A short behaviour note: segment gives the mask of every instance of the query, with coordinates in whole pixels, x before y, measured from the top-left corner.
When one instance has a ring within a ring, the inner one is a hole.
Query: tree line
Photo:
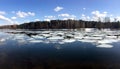
[[[9,29],[71,29],[86,28],[120,28],[120,22],[119,21],[117,22],[102,22],[98,21],[100,22],[94,21],[90,21],[76,20],[52,20],[50,21],[39,21],[33,22],[25,23],[18,25],[8,25],[0,26],[0,29],[6,29],[4,28]]]

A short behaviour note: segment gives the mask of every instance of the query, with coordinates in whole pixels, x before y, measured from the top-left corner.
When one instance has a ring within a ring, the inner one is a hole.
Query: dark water
[[[107,45],[108,44],[113,47],[98,47],[99,43],[95,42],[89,42],[90,39],[91,41],[93,40],[89,38],[88,40],[84,38],[80,39],[75,38],[75,35],[73,38],[72,36],[66,37],[67,35],[64,34],[64,38],[65,39],[61,39],[58,37],[53,39],[54,38],[50,39],[49,40],[50,36],[47,36],[43,38],[41,38],[42,34],[49,34],[52,32],[47,33],[42,31],[37,32],[37,34],[33,36],[35,36],[39,35],[40,37],[40,38],[32,37],[33,35],[28,36],[28,33],[22,33],[22,35],[19,31],[19,34],[18,31],[14,31],[14,32],[18,32],[14,34],[12,30],[12,33],[6,33],[2,31],[1,33],[0,31],[0,69],[120,69],[120,47],[119,36],[119,32],[117,35],[116,33],[116,38],[106,38],[107,34],[104,35],[104,38],[95,40],[97,41],[101,41],[106,39],[108,40],[118,40],[113,42],[104,44],[102,45]],[[89,32],[88,30],[87,34],[83,34],[84,37],[89,36],[87,35],[88,33],[90,34],[94,33],[95,34],[94,32]],[[74,31],[73,33],[69,33],[72,31],[65,33],[69,35],[68,33],[72,34],[77,31]],[[52,35],[56,34],[55,32],[59,33],[56,31],[54,31]],[[82,40],[86,40],[88,42],[83,42]],[[107,35],[113,37],[114,35]],[[67,31],[62,31],[62,33],[66,32]],[[66,41],[65,43],[65,41],[67,38],[68,42]],[[61,38],[63,35],[60,35]],[[114,32],[116,31],[112,31],[112,33]],[[81,32],[77,32],[77,33],[81,33]],[[87,33],[85,32],[83,32],[83,33]],[[98,37],[97,35],[96,38]],[[98,32],[97,30],[96,32]],[[58,38],[60,39],[56,39]],[[111,41],[107,41],[109,42]],[[69,42],[70,41],[72,42]]]

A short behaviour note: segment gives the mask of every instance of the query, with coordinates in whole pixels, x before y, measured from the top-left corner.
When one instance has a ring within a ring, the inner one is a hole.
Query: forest
[[[90,21],[76,20],[52,20],[50,21],[37,21],[33,22],[25,23],[19,25],[13,24],[15,25],[8,25],[0,26],[0,29],[71,29],[86,28],[100,28],[98,29],[104,28],[108,28],[115,29],[120,28],[120,22],[119,21],[115,22],[106,22],[94,21]]]

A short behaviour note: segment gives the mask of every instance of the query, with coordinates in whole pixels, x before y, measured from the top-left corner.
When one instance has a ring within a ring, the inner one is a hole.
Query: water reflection
[[[66,30],[62,31],[50,31],[52,30],[46,31],[23,31],[25,32],[21,31],[14,31],[16,30],[12,31],[13,30],[9,31],[5,31],[9,34],[6,35],[6,37],[1,38],[0,42],[7,42],[8,40],[11,41],[15,41],[21,45],[21,44],[34,43],[48,43],[46,44],[50,43],[63,44],[76,42],[79,41],[77,42],[91,43],[97,47],[111,48],[115,46],[112,46],[112,43],[119,42],[120,42],[120,31],[118,30],[112,30],[104,29],[100,30],[96,29],[92,29],[86,28],[88,29],[80,30],[76,30],[68,31],[70,30],[64,31]]]
[[[120,46],[120,31],[118,30],[111,30],[105,29],[101,30],[95,29],[85,29],[81,30],[68,30],[50,31],[52,30],[44,31],[34,31],[12,30],[8,30],[0,32],[0,69],[120,69]]]

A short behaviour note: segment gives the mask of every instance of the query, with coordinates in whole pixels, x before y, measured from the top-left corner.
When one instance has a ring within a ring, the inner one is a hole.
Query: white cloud
[[[0,10],[0,15],[5,15],[6,13],[7,12],[1,11]]]
[[[59,16],[64,17],[69,17],[70,15],[66,13],[64,14],[60,14],[57,16],[61,17]]]
[[[14,21],[14,24],[22,24],[17,21]]]
[[[62,17],[64,21],[65,20],[66,20],[70,19],[72,20],[76,19],[76,16],[75,15],[71,15],[67,13],[63,13],[65,14],[59,14],[58,17]]]
[[[18,18],[14,16],[10,18],[14,20]]]
[[[110,17],[114,16],[112,15],[111,13]]]
[[[57,12],[62,10],[63,9],[65,8],[58,6],[53,10]]]
[[[82,17],[86,16],[84,15],[86,14],[82,14]]]
[[[93,11],[91,14],[94,16],[90,19],[93,21],[96,21],[101,20],[103,22],[105,17],[108,15],[108,12],[104,12],[100,13],[100,11]]]
[[[63,20],[68,20],[68,18],[63,18]]]
[[[56,17],[51,15],[49,16],[43,16],[46,18],[43,20],[48,21],[56,19]]]
[[[6,23],[13,24],[13,21],[10,19],[2,15],[0,15],[0,20],[2,20],[6,22]]]
[[[105,21],[105,17],[108,17],[108,12],[103,12],[97,11],[93,11],[91,12],[92,16],[90,17],[91,16],[87,16],[84,14],[81,15],[81,19],[87,21],[100,21],[104,22]],[[110,21],[113,21],[113,18],[110,18]],[[110,14],[109,16],[111,16]]]
[[[68,18],[68,19],[75,20],[75,18],[71,17],[72,18]]]
[[[105,11],[106,12],[102,12],[105,14],[109,13]]]
[[[67,19],[74,20],[75,20],[75,18],[63,18],[63,20],[69,20]]]
[[[43,16],[46,18],[52,19],[56,17],[54,16]]]
[[[110,22],[114,22],[115,20],[116,19],[111,17],[110,20]]]
[[[28,16],[28,14],[24,12],[18,11],[16,14],[18,17],[23,18],[27,16]]]
[[[120,21],[120,16],[117,16],[116,19],[116,21]]]
[[[44,19],[44,21],[50,21],[50,19]]]
[[[90,21],[90,17],[85,15],[86,14],[82,14],[81,17],[81,19],[86,21]]]
[[[33,16],[35,16],[35,13],[31,12],[28,12],[28,15]]]
[[[35,19],[35,21],[40,21],[40,19]]]
[[[25,12],[19,11],[15,14],[19,17],[22,18],[24,18],[28,16],[35,16],[35,13],[31,12]]]
[[[83,8],[83,10],[86,10],[86,8]]]
[[[92,14],[96,17],[106,17],[107,13],[107,12],[100,13],[99,11],[93,11]]]
[[[71,15],[67,13],[63,14],[59,14],[58,17],[65,17],[76,18],[76,16],[75,15]]]
[[[2,21],[2,23],[0,23],[0,25],[10,25],[17,24],[21,24],[19,22],[15,20],[16,18],[17,17],[13,17],[9,18],[3,15],[0,15],[0,21]]]

